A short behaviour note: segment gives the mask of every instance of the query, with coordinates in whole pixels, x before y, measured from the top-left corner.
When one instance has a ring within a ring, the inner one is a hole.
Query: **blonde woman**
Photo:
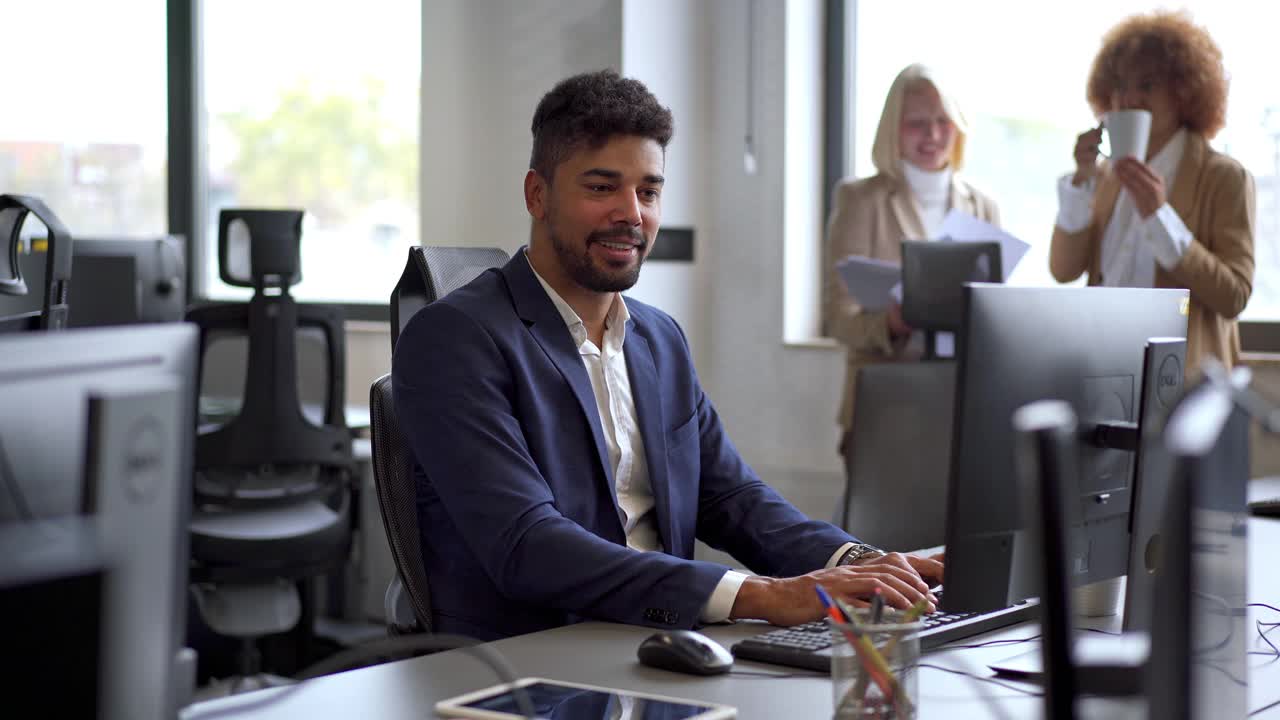
[[[839,420],[841,430],[840,453],[847,456],[849,432],[852,426],[855,380],[859,367],[872,362],[918,360],[924,347],[911,339],[914,331],[902,319],[901,308],[896,303],[883,312],[865,312],[850,298],[835,269],[836,262],[851,254],[900,263],[900,242],[904,239],[933,239],[948,210],[957,209],[993,224],[999,224],[996,203],[957,175],[963,166],[967,124],[956,102],[929,68],[915,63],[902,70],[892,84],[881,115],[871,155],[877,174],[867,178],[845,181],[835,189],[826,245],[824,284],[824,331],[848,347],[847,371]]]
[[[1186,372],[1192,376],[1208,355],[1230,367],[1239,361],[1240,344],[1236,320],[1251,296],[1254,271],[1255,191],[1253,176],[1235,160],[1212,149],[1207,142],[1226,124],[1227,81],[1220,49],[1205,30],[1183,13],[1157,12],[1130,17],[1109,30],[1094,61],[1087,87],[1087,99],[1097,117],[1110,110],[1145,109],[1152,115],[1147,158],[1125,157],[1113,163],[1098,163],[1101,130],[1096,127],[1079,135],[1074,150],[1075,172],[1059,180],[1059,211],[1050,249],[1050,270],[1059,282],[1069,282],[1087,273],[1089,285],[1178,288],[1190,289]]]

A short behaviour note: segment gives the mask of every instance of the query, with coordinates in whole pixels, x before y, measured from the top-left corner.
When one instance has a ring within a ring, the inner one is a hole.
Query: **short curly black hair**
[[[672,115],[641,82],[620,76],[615,70],[606,70],[573,76],[561,81],[540,100],[532,120],[533,144],[529,167],[550,183],[553,178],[555,168],[576,149],[584,144],[591,148],[599,148],[613,136],[622,135],[640,136],[654,140],[665,150],[674,132]]]

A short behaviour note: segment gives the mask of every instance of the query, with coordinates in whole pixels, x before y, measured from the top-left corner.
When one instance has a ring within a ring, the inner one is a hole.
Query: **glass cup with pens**
[[[922,603],[904,612],[885,608],[879,595],[875,596],[870,607],[856,608],[840,600],[832,598],[819,587],[818,592],[827,608],[829,626],[834,638],[830,655],[835,719],[867,718],[909,720],[917,717],[917,677],[920,652],[919,633],[924,628],[920,618],[927,607]]]

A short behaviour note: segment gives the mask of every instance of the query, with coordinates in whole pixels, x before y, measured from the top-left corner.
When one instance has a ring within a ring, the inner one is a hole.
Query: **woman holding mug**
[[[847,456],[854,404],[855,379],[861,365],[877,362],[915,360],[923,354],[923,345],[902,318],[901,307],[895,303],[882,312],[866,312],[853,301],[837,273],[836,263],[851,254],[900,263],[900,241],[933,238],[949,209],[959,209],[989,223],[999,224],[996,203],[957,175],[963,164],[967,124],[957,105],[929,68],[915,63],[902,70],[892,84],[883,108],[872,151],[872,161],[878,172],[871,177],[843,182],[835,188],[824,261],[823,311],[825,332],[849,348],[840,420],[840,453]]]
[[[1130,17],[1108,31],[1088,77],[1087,99],[1096,116],[1127,109],[1150,112],[1150,129],[1145,160],[1130,156],[1098,164],[1102,127],[1079,134],[1074,151],[1076,171],[1059,180],[1059,211],[1050,249],[1050,271],[1059,282],[1069,282],[1087,273],[1089,285],[1190,289],[1186,370],[1190,377],[1208,355],[1229,367],[1239,361],[1240,345],[1236,319],[1251,296],[1254,267],[1255,193],[1253,177],[1235,160],[1212,149],[1207,142],[1225,125],[1227,86],[1221,51],[1204,28],[1196,26],[1185,13],[1156,12]]]

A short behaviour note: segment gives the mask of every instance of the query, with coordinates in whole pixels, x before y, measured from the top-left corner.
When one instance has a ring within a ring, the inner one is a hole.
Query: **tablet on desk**
[[[535,678],[522,678],[515,684],[524,689],[536,711],[536,717],[557,720],[610,720],[629,710],[628,718],[661,718],[665,720],[721,720],[736,717],[736,709],[728,706],[609,688]],[[522,717],[515,696],[507,685],[499,685],[441,701],[436,704],[435,711],[439,716],[451,718],[474,718],[486,720],[515,720]]]

